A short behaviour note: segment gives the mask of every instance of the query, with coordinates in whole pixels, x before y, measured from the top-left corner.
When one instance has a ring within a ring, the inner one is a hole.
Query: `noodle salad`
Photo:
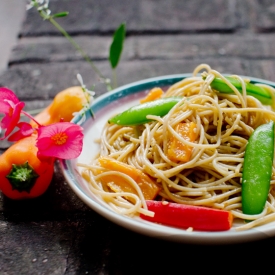
[[[262,84],[254,84],[236,75],[224,76],[206,64],[202,64],[195,68],[193,75],[174,84],[165,91],[157,87],[151,90],[141,103],[109,119],[103,129],[100,140],[100,151],[97,157],[89,163],[77,163],[82,170],[82,176],[88,182],[90,190],[97,195],[115,211],[121,214],[133,217],[139,216],[147,220],[187,229],[215,231],[230,229],[234,219],[240,221],[234,230],[242,230],[275,221],[275,167],[273,163],[274,147],[274,87]],[[226,219],[226,228],[211,228],[210,224],[220,223],[219,219]],[[209,221],[193,221],[197,216],[210,217]],[[173,222],[173,220],[184,220],[184,226]],[[205,223],[201,227],[195,223]],[[167,205],[172,209],[167,211]]]

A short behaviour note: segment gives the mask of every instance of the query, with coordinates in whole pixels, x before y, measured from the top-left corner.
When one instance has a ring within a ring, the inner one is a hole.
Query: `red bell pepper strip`
[[[155,213],[153,217],[150,217],[140,213],[140,217],[145,220],[158,223],[165,225],[172,226],[184,229],[193,228],[194,230],[209,231],[223,231],[228,230],[231,228],[233,221],[233,216],[231,212],[223,210],[214,209],[198,206],[186,205],[175,203],[159,201],[147,200],[146,203],[149,210]]]

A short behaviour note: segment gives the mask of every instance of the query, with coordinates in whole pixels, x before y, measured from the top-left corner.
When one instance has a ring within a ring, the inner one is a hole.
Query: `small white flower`
[[[27,3],[26,9],[28,10],[34,7],[36,7],[38,11],[44,11],[46,14],[46,18],[43,19],[48,19],[49,16],[51,12],[49,8],[48,9],[49,4],[49,0],[31,0],[31,1],[28,5]]]
[[[50,2],[47,0],[37,0],[37,3],[41,5],[42,5],[45,3],[43,2],[48,3]]]
[[[86,89],[86,91],[89,95],[93,97],[95,94],[95,93],[96,92],[92,91]]]
[[[76,74],[78,75],[76,76],[79,82],[84,93],[86,98],[87,98],[87,102],[83,107],[82,112],[83,110],[83,114],[81,115],[85,116],[85,117],[81,119],[81,123],[86,120],[85,112],[89,110],[90,110],[92,116],[93,116],[93,112],[92,112],[91,108],[90,108],[94,100],[94,98],[95,92],[87,89],[85,84],[84,84],[82,76],[80,74]]]
[[[34,4],[33,6],[33,3],[30,3],[26,5],[26,10],[31,10],[29,9],[33,8]]]
[[[111,83],[111,80],[109,78],[103,79],[105,78],[101,78],[100,80],[102,84],[103,83],[107,84],[107,85]]]
[[[89,100],[89,103],[94,100],[93,99],[93,98],[95,94],[95,92],[87,89],[85,84],[84,84],[82,76],[78,73],[77,76],[77,78],[82,88],[84,93],[87,93],[89,97],[88,96]]]
[[[78,73],[77,75],[77,79],[82,87],[84,86],[85,88],[85,85],[84,85],[82,76]]]

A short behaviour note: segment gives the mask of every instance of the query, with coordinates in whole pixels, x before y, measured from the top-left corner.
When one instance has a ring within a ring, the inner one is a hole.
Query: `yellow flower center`
[[[63,133],[58,133],[51,137],[52,141],[53,140],[56,145],[64,145],[62,144],[66,143],[68,137],[66,133],[62,132]]]

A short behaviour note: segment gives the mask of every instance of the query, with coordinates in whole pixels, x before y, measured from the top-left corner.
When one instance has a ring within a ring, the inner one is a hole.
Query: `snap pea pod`
[[[270,182],[272,174],[273,159],[274,153],[274,122],[269,122],[271,123],[264,124],[255,129],[248,141],[245,152],[242,175],[242,209],[244,214],[258,214],[262,212],[264,208],[268,195],[270,187]]]
[[[252,96],[258,99],[262,104],[267,105],[272,105],[272,97],[269,91],[266,89],[262,87],[253,84],[247,81],[246,86],[246,90],[247,94]],[[216,78],[211,82],[210,86],[214,89],[222,93],[227,93],[232,95],[233,91],[221,78]],[[233,77],[225,77],[226,79],[230,81],[231,84],[235,87],[241,92],[242,92],[242,87],[241,82],[237,79]]]
[[[169,97],[165,98],[162,98],[134,106],[127,110],[111,118],[108,122],[124,126],[138,125],[146,123],[150,121],[150,120],[146,118],[148,114],[149,115],[154,115],[162,117],[168,113],[177,103],[183,99],[183,97]]]

